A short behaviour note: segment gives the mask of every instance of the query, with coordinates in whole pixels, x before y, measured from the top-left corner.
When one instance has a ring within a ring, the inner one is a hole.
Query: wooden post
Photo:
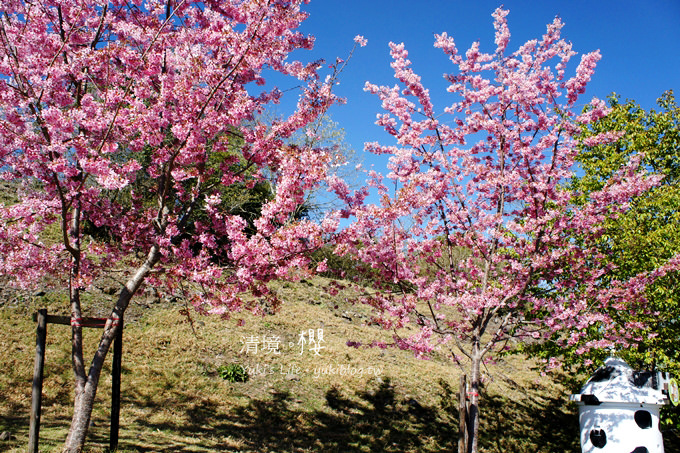
[[[43,373],[45,357],[46,333],[46,327],[48,323],[71,325],[71,316],[48,315],[46,309],[40,309],[37,314],[33,314],[33,320],[38,322],[36,345],[36,352],[32,396],[32,408],[30,421],[29,444],[29,453],[38,453],[38,443],[40,422],[42,395]],[[122,345],[123,321],[122,315],[113,345],[112,390],[110,437],[110,451],[116,451],[118,447],[119,433],[120,399],[120,389],[122,366]],[[82,327],[101,328],[105,327],[107,318],[82,318],[81,323]]]
[[[36,349],[32,390],[32,403],[30,420],[29,439],[29,453],[38,453],[39,434],[41,413],[42,392],[46,342],[47,313],[47,309],[39,309],[37,316],[37,320]]]
[[[467,391],[467,383],[465,375],[461,375],[459,393],[459,430],[458,453],[467,453],[468,449],[468,414]]]
[[[118,447],[119,431],[120,399],[120,390],[122,366],[122,344],[123,322],[123,318],[121,317],[113,347],[112,383],[112,400],[111,413],[110,436],[110,452],[116,451]]]

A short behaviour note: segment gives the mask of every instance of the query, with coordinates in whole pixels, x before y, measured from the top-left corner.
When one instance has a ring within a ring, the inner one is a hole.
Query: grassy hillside
[[[180,304],[142,297],[129,308],[124,335],[120,452],[430,452],[455,451],[458,434],[457,397],[460,370],[444,355],[428,361],[416,360],[410,352],[390,349],[348,347],[347,341],[366,343],[382,338],[389,340],[390,334],[372,325],[364,307],[350,304],[342,293],[332,298],[322,289],[331,281],[320,278],[295,284],[276,284],[275,289],[285,301],[279,313],[261,318],[245,315],[226,320],[183,313]],[[569,391],[552,377],[544,377],[529,369],[530,364],[518,356],[488,366],[483,398],[481,452],[558,452],[579,451],[577,409],[567,403]],[[10,296],[6,291],[0,313],[0,432],[9,431],[15,438],[0,442],[0,451],[24,452],[28,434],[31,384],[35,346],[35,324],[30,317],[38,308],[47,307],[52,314],[64,314],[64,303],[57,294]],[[69,328],[49,324],[41,432],[41,451],[58,451],[70,421],[71,383]],[[88,444],[91,452],[104,451],[108,443],[110,391],[110,365],[106,366],[101,383]],[[247,382],[231,382],[221,379],[218,368],[236,363],[250,371]],[[308,341],[311,328],[317,338],[321,328],[324,341],[318,355],[306,344],[303,352],[298,341],[302,332]],[[102,315],[97,299],[110,296],[100,294],[91,296],[90,315]],[[93,349],[99,332],[89,328],[85,343]]]

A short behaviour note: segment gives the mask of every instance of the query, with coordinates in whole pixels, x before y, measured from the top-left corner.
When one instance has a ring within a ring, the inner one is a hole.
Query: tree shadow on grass
[[[30,416],[27,410],[21,410],[13,416],[0,417],[0,432],[8,432],[12,437],[8,440],[0,441],[0,452],[22,453],[26,452],[29,439]],[[43,414],[40,425],[38,446],[40,452],[56,452],[61,451],[72,418],[63,415]],[[88,433],[87,446],[95,445],[108,447],[110,438],[110,429],[108,423],[104,426],[90,429]],[[99,447],[96,451],[101,452],[103,448]]]
[[[225,451],[254,452],[389,452],[428,452],[451,451],[455,446],[455,438],[450,431],[455,424],[438,416],[438,408],[425,407],[413,399],[398,398],[389,380],[385,380],[376,387],[351,395],[345,395],[335,387],[326,392],[326,409],[311,411],[300,407],[300,401],[285,391],[274,391],[269,399],[252,399],[247,406],[238,407],[227,413],[210,400],[204,400],[187,410],[181,424],[174,420],[159,422],[141,419],[135,421],[148,432],[169,432],[201,438],[210,438],[212,447]],[[171,439],[166,445],[146,445],[142,440],[126,439],[122,447],[134,451],[188,452],[197,450],[191,445],[181,445]]]
[[[458,434],[457,392],[443,381],[433,391],[438,393],[442,403],[430,406],[396,392],[389,379],[385,378],[355,393],[333,387],[326,391],[324,408],[317,410],[306,409],[302,400],[286,391],[272,391],[268,397],[250,399],[247,405],[227,408],[216,399],[191,395],[186,391],[173,394],[173,401],[166,402],[164,409],[173,405],[176,416],[160,419],[150,416],[163,405],[151,397],[129,392],[123,396],[123,412],[128,411],[126,424],[121,425],[119,449],[124,452],[160,452],[167,453],[223,451],[264,453],[269,452],[431,452],[456,451]],[[480,439],[480,453],[580,452],[577,408],[569,404],[563,394],[551,396],[540,390],[527,389],[523,397],[514,399],[499,395],[482,396]],[[103,452],[108,444],[108,423],[99,419],[95,428],[91,429],[88,444],[94,451]],[[29,421],[25,412],[12,420],[4,420],[6,426],[16,429]],[[66,430],[69,420],[43,419],[43,430],[54,429],[60,422]],[[676,453],[672,446],[676,440],[664,435],[667,453]]]
[[[483,433],[480,444],[483,451],[496,453],[531,452],[581,452],[579,440],[580,432],[577,409],[566,402],[564,395],[553,397],[533,397],[529,395],[520,401],[497,395],[485,397],[481,409],[484,417],[480,429]]]
[[[0,432],[6,432],[10,434],[11,438],[0,442],[0,452],[7,451],[20,448],[25,443],[23,439],[17,438],[17,434],[25,428],[29,423],[29,419],[24,410],[20,412],[13,412],[13,416],[8,416],[0,417]]]
[[[426,406],[411,397],[404,397],[396,393],[389,380],[386,379],[355,394],[345,394],[335,386],[326,391],[324,409],[312,411],[302,408],[297,400],[285,391],[271,393],[271,398],[250,400],[249,404],[226,412],[214,402],[204,401],[187,410],[183,422],[167,421],[160,423],[138,420],[146,432],[170,432],[211,440],[212,449],[218,448],[222,451],[255,452],[431,452],[457,451],[458,421],[456,393],[443,382],[437,390],[442,400],[441,405]],[[535,452],[580,452],[577,410],[560,394],[551,399],[529,389],[525,399],[515,400],[496,395],[483,396],[480,451],[488,453]],[[193,451],[211,451],[204,446],[203,450],[197,445],[184,444],[176,439],[161,445],[146,446],[127,438],[123,448],[133,451],[186,452]]]
[[[670,429],[667,431],[663,431],[664,447],[665,453],[680,453],[680,432],[675,429]]]
[[[401,398],[395,392],[389,380],[385,379],[376,387],[351,395],[345,395],[335,387],[328,390],[325,395],[327,409],[304,414],[297,411],[290,411],[290,397],[286,394],[275,395],[275,405],[256,402],[241,410],[239,416],[251,421],[247,429],[259,434],[255,442],[266,444],[269,451],[377,452],[423,452],[450,451],[454,448],[455,442],[450,421],[439,417],[437,408],[423,406],[414,399]]]

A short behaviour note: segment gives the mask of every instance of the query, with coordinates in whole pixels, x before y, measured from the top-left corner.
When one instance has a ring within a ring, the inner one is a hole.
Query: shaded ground
[[[199,451],[276,452],[438,452],[455,450],[457,437],[457,415],[454,411],[455,401],[448,400],[451,389],[443,385],[438,390],[443,403],[435,406],[423,405],[413,398],[406,399],[396,392],[389,379],[385,380],[354,395],[345,394],[335,387],[325,392],[326,405],[322,410],[309,412],[300,406],[300,401],[289,392],[274,392],[267,399],[254,399],[246,405],[229,411],[212,401],[198,399],[192,404],[186,404],[185,416],[174,420],[154,421],[150,418],[128,418],[121,428],[121,451],[150,452],[195,452]],[[528,402],[516,402],[495,394],[484,400],[481,451],[502,453],[519,452],[557,452],[578,451],[578,424],[573,413],[565,410],[559,399],[544,399]],[[17,433],[19,439],[0,445],[0,450],[19,452],[28,421],[26,410],[20,416],[2,419],[3,428]],[[90,444],[104,447],[108,442],[108,424],[99,419],[91,431]],[[130,412],[132,408],[151,403],[128,392],[123,402],[123,412]],[[68,424],[68,419],[44,417],[42,431],[48,432]],[[51,439],[44,439],[43,446],[56,447]],[[177,394],[177,400],[181,401],[186,395]]]

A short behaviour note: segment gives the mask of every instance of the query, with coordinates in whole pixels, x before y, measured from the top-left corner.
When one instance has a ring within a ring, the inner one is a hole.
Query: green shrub
[[[230,364],[228,365],[223,365],[218,367],[217,371],[219,375],[222,379],[227,380],[233,383],[236,382],[246,382],[249,378],[248,374],[244,367],[240,365],[236,364]]]

